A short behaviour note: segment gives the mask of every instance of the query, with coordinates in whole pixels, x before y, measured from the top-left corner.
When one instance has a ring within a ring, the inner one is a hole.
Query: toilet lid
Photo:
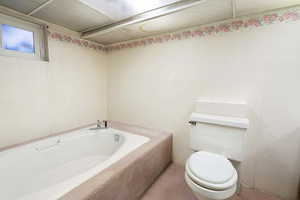
[[[188,167],[190,171],[197,179],[202,180],[209,183],[216,184],[222,184],[227,182],[231,179],[233,178],[235,170],[234,168],[228,159],[224,156],[208,152],[202,151],[192,154],[188,161]]]

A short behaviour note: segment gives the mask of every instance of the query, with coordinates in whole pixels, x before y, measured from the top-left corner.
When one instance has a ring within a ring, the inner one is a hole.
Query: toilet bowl
[[[187,184],[199,200],[223,200],[228,199],[234,195],[236,191],[237,185],[238,176],[236,170],[231,163],[227,158],[221,155],[213,153],[202,151],[198,151],[200,152],[193,153],[187,161],[185,169],[185,180]]]

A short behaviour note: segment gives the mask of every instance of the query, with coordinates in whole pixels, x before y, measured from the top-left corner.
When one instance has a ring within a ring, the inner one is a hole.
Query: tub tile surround
[[[160,174],[168,167],[172,160],[172,134],[167,132],[152,129],[120,122],[109,121],[109,127],[139,135],[145,136],[150,138],[150,141],[135,150],[119,161],[115,163],[110,167],[100,172],[99,174],[80,185],[59,199],[64,200],[94,200],[98,199],[107,200],[139,200],[144,192],[149,188]],[[53,134],[48,136],[42,137],[0,149],[0,151],[3,151],[41,140],[70,133],[70,132],[96,125],[96,123],[90,124]]]
[[[156,179],[167,167],[171,163],[172,151],[172,135],[169,133],[127,124],[119,122],[110,122],[110,126],[113,128],[149,137],[151,140],[113,165],[71,191],[61,198],[61,200],[119,200],[139,200],[144,192],[151,186]]]

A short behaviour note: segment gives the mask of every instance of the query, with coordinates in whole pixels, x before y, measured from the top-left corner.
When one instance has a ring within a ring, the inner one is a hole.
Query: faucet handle
[[[107,127],[108,120],[107,122],[107,120],[103,120],[104,126],[106,129]]]

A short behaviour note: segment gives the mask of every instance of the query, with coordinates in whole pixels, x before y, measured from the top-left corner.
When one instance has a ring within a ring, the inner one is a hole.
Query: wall
[[[0,56],[0,89],[1,93],[0,100],[0,125],[1,129],[0,140],[0,147],[6,146],[22,142],[79,126],[94,122],[98,119],[105,119],[107,116],[107,79],[107,69],[106,54],[101,52],[69,43],[49,39],[50,62],[30,60],[21,58]],[[76,34],[69,32],[67,34]]]
[[[279,196],[285,199],[296,199],[298,187],[300,170],[299,144],[300,134],[300,114],[299,110],[300,94],[297,89],[300,84],[300,61],[299,57],[300,47],[300,22],[296,21],[285,24],[279,24],[200,38],[187,39],[111,52],[108,57],[109,61],[108,84],[108,114],[110,119],[122,121],[172,131],[174,135],[174,161],[183,165],[190,152],[188,144],[189,135],[188,116],[194,109],[194,100],[199,97],[219,100],[244,101],[248,102],[250,110],[249,117],[251,121],[251,126],[247,134],[246,158],[242,166],[242,180],[244,184]]]

